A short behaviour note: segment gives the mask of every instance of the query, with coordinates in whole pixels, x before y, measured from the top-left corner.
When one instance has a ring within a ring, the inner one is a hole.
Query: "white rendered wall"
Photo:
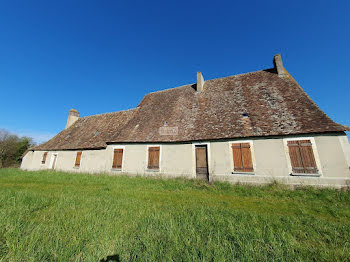
[[[350,172],[346,153],[348,149],[344,145],[343,136],[335,135],[318,135],[311,137],[302,136],[250,139],[238,139],[226,141],[213,141],[201,142],[208,147],[209,175],[211,181],[225,181],[258,184],[270,183],[275,180],[283,183],[295,185],[303,184],[308,185],[331,186],[345,186],[350,184]],[[123,174],[149,176],[157,175],[167,177],[180,177],[195,178],[195,157],[194,150],[196,143],[133,144],[122,144],[108,145],[106,149],[98,150],[83,150],[79,169],[74,167],[76,154],[77,151],[49,151],[45,165],[41,164],[42,158],[45,151],[28,152],[23,159],[21,168],[31,170],[50,169],[52,164],[53,155],[57,154],[56,170],[93,173],[109,173],[114,175]],[[286,144],[286,139],[300,139],[311,139],[313,144],[316,161],[320,172],[320,177],[298,177],[290,176],[291,172],[290,161]],[[233,172],[233,164],[231,144],[235,142],[247,142],[251,143],[252,158],[254,167],[252,174],[238,173]],[[160,146],[160,171],[153,171],[147,169],[148,146]],[[124,148],[122,171],[112,170],[113,153],[114,148]]]

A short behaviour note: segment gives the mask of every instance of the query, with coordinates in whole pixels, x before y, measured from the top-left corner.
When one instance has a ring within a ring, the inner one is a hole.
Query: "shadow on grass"
[[[105,258],[104,258],[99,261],[102,262],[120,262],[120,258],[118,254],[115,255],[107,256],[106,260]]]

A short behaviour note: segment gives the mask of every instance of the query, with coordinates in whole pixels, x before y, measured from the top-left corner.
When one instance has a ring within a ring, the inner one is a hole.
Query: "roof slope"
[[[274,68],[260,71],[205,81],[203,92],[196,92],[195,85],[189,85],[147,94],[136,109],[85,117],[81,118],[69,128],[63,131],[46,143],[37,147],[36,150],[89,149],[106,147],[106,142],[168,142],[206,140],[244,137],[282,135],[346,131],[350,129],[333,121],[318,107],[289,74],[283,77],[279,77]]]
[[[119,133],[123,126],[130,120],[137,109],[131,109],[129,110],[102,114],[89,116],[80,118],[71,126],[69,128],[62,131],[49,141],[36,147],[35,150],[56,150],[79,149],[90,149],[105,148],[106,144],[105,142],[115,135]]]
[[[192,85],[185,86],[147,94],[140,104],[139,109],[118,135],[114,136],[109,142],[154,142],[177,141],[189,141],[245,137],[327,132],[336,131],[345,131],[347,128],[331,120],[310,98],[290,75],[280,78],[274,69],[270,69],[245,74],[205,81],[203,92],[196,92]],[[177,128],[179,134],[161,135],[160,130],[166,121],[167,127]]]

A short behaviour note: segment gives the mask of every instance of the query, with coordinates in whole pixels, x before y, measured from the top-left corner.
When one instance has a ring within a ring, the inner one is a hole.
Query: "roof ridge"
[[[221,77],[205,80],[205,82],[213,81],[217,80],[222,79],[239,76],[247,75],[260,72],[270,70],[274,68],[268,68],[266,69],[258,70],[249,72],[232,75]],[[197,83],[189,83],[191,84],[187,84],[179,86],[169,88],[160,90],[147,93],[145,96],[151,94],[158,93],[162,92],[167,91],[178,88],[182,88],[183,87],[195,85]]]
[[[158,93],[166,91],[173,89],[180,88],[188,86],[191,86],[197,83],[193,83],[191,84],[187,84],[179,86],[168,88],[160,90],[147,93],[146,95],[151,94]]]
[[[226,78],[240,76],[247,75],[260,72],[270,70],[274,68],[266,68],[268,69],[264,69],[250,72],[237,74],[235,75],[231,75],[224,77],[220,77],[207,80],[205,80],[205,82],[210,81],[212,81],[220,79],[224,79]]]
[[[81,117],[78,119],[82,119],[86,118],[84,119],[91,117],[99,116],[103,115],[112,114],[124,112],[135,110],[139,109],[136,107],[134,108],[132,108],[124,110],[117,111],[111,112],[102,113],[93,115],[83,116],[85,117]]]

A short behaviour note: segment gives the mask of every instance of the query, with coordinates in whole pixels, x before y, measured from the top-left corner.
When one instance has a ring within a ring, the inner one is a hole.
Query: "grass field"
[[[107,261],[107,256],[114,261],[197,261],[246,261],[277,260],[281,261],[300,260],[327,261],[350,260],[350,192],[310,188],[290,190],[280,185],[253,187],[220,183],[209,185],[203,182],[180,180],[168,180],[134,177],[113,177],[102,175],[73,174],[43,171],[39,172],[26,172],[15,169],[1,169],[0,174],[0,261]]]

